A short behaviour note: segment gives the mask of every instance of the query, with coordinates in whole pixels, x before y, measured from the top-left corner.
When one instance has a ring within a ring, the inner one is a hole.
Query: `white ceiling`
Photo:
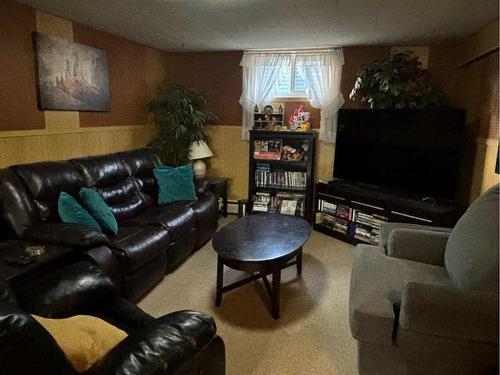
[[[256,48],[283,48],[385,44],[391,45],[418,44],[466,36],[476,31],[498,16],[499,0],[21,0],[21,2],[56,15],[66,18],[164,50],[179,51],[203,51],[238,50]]]

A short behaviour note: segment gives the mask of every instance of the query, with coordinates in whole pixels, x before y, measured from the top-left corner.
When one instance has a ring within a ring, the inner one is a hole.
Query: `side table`
[[[9,263],[4,260],[7,257],[14,257],[26,255],[25,247],[35,243],[26,242],[19,240],[8,240],[4,242],[0,242],[0,278],[6,281],[13,282],[22,281],[40,272],[45,272],[51,268],[55,268],[62,263],[71,261],[77,258],[81,252],[77,249],[69,247],[59,246],[44,243],[45,253],[41,255],[33,257],[33,261],[26,265],[16,265]]]
[[[229,178],[223,177],[205,177],[208,185],[208,189],[214,193],[218,197],[222,199],[222,208],[221,212],[223,217],[227,217],[227,192],[229,184]]]

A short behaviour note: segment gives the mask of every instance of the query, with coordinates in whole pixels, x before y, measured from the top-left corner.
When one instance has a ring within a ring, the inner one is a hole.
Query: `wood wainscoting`
[[[11,165],[52,160],[64,160],[78,157],[103,154],[144,147],[151,140],[155,133],[154,125],[147,124],[143,125],[114,126],[104,127],[94,127],[59,129],[48,129],[17,131],[6,131],[0,132],[0,169]]]

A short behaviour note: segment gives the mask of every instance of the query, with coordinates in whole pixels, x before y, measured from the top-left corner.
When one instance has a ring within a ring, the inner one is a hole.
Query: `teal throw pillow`
[[[178,201],[187,200],[191,201],[197,199],[193,178],[193,172],[191,164],[175,168],[164,166],[159,166],[153,170],[158,187],[158,203],[163,204]]]
[[[82,188],[79,192],[79,196],[81,201],[83,205],[90,213],[95,219],[103,230],[106,232],[110,232],[116,235],[118,231],[118,224],[116,219],[110,208],[98,192],[92,189],[88,188]]]
[[[65,192],[61,192],[58,199],[58,212],[61,219],[64,223],[80,224],[88,227],[98,232],[102,232],[101,228],[97,222],[87,210],[78,203],[78,201],[69,194]]]

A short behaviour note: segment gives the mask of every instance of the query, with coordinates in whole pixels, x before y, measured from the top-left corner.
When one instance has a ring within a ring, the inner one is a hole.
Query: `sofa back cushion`
[[[10,169],[2,169],[0,173],[0,223],[2,234],[2,240],[13,236],[14,235],[21,237],[25,229],[33,224],[38,223],[40,219],[36,208],[24,184],[14,171]]]
[[[498,274],[499,260],[499,185],[496,185],[482,195],[469,207],[450,234],[445,251],[444,263],[452,281],[457,287],[498,293],[499,278]]]
[[[136,184],[142,195],[150,206],[156,204],[158,197],[158,190],[155,178],[152,170],[161,164],[160,160],[156,154],[150,149],[139,149],[120,153],[119,156],[127,168],[132,179]]]
[[[110,208],[115,217],[119,221],[135,216],[147,206],[146,202],[140,194],[137,187],[129,175],[129,171],[117,154],[112,154],[103,156],[75,159],[71,161],[82,175],[87,186],[95,189],[101,195],[105,202]]]
[[[55,222],[60,222],[59,218],[57,205],[59,194],[63,191],[72,195],[76,196],[80,188],[84,186],[84,182],[83,178],[74,165],[67,161],[61,161],[59,162],[44,162],[14,166],[10,167],[21,179],[24,183],[38,212],[39,217],[42,221]]]

